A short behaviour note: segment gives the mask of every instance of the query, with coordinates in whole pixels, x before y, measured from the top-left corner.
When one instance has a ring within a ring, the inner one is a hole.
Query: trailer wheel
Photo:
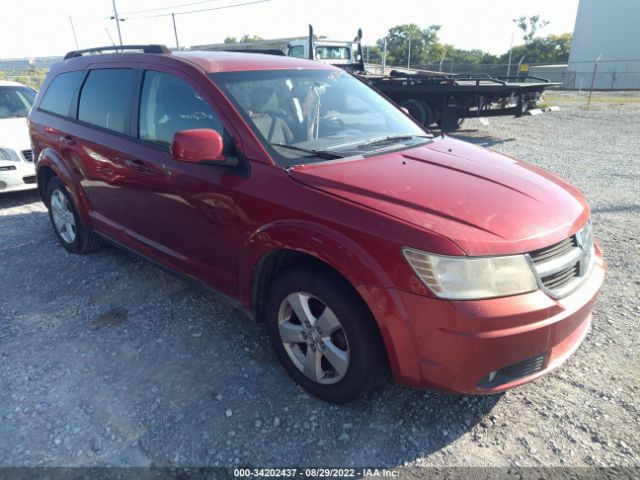
[[[427,127],[433,122],[433,113],[431,108],[427,102],[411,98],[402,102],[400,106],[408,109],[411,116],[415,118],[418,122]]]

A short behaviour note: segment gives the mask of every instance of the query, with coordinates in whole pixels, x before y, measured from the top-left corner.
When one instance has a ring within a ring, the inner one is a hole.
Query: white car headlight
[[[519,255],[488,257],[461,257],[445,256],[430,254],[410,248],[403,248],[403,255],[415,273],[434,294],[441,298],[462,300],[492,298],[512,295],[534,291],[538,288],[537,280],[527,258],[523,255]]]
[[[11,154],[11,150],[9,149],[4,148],[0,148],[0,160],[12,160],[13,158]]]

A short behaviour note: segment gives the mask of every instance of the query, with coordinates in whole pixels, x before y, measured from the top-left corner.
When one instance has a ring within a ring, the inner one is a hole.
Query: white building
[[[587,89],[591,87],[594,67],[598,58],[594,89],[640,89],[640,0],[580,0],[573,36],[568,69],[568,81],[564,84],[569,87]]]

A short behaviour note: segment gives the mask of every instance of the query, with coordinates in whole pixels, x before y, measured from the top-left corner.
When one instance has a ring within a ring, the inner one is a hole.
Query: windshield
[[[23,117],[27,116],[29,111],[35,100],[36,92],[28,87],[20,86],[0,86],[0,119]]]
[[[391,149],[404,148],[428,141],[433,137],[383,97],[367,85],[341,70],[276,70],[272,71],[215,73],[211,76],[245,117],[256,133],[269,148],[275,161],[283,166],[323,161],[355,155],[370,155]]]

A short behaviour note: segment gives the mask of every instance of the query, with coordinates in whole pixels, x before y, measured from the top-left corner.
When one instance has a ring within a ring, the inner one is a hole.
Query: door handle
[[[70,135],[60,136],[60,143],[64,145],[71,146],[75,145],[76,142],[75,141]]]
[[[145,164],[142,160],[136,159],[128,159],[124,161],[125,165],[137,171],[142,171],[146,170],[146,168]]]

